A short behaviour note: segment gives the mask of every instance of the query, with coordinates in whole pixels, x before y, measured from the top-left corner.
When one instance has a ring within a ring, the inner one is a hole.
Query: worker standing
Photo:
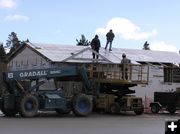
[[[112,51],[112,43],[115,36],[111,28],[110,30],[106,35],[107,42],[106,43],[105,49],[107,49],[108,45],[109,44],[110,44],[109,49],[109,51]]]
[[[131,60],[127,58],[126,59],[126,54],[123,53],[122,56],[121,65],[122,75],[122,79],[125,80],[125,79],[128,80],[128,70],[130,67]]]
[[[99,53],[100,45],[100,41],[98,35],[94,35],[96,36],[92,39],[91,44],[91,48],[98,53]],[[95,58],[95,53],[92,53],[93,57],[94,60]],[[100,56],[96,55],[96,59],[98,59],[98,57]]]

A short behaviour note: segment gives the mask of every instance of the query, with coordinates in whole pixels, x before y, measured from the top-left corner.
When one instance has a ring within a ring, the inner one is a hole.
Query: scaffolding
[[[87,68],[88,70],[89,77],[97,81],[97,82],[104,83],[113,83],[126,84],[130,83],[139,84],[148,84],[149,76],[149,66],[147,65],[143,65],[129,64],[127,70],[123,69],[122,64],[103,64],[96,63],[92,64]],[[128,76],[126,77],[122,77],[126,75]]]

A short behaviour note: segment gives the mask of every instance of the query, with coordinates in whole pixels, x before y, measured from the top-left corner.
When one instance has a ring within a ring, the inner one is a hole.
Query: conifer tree
[[[86,40],[85,36],[82,34],[81,37],[81,39],[77,40],[79,39],[76,39],[77,43],[77,46],[89,46],[90,45],[90,41]]]
[[[0,43],[0,61],[1,63],[5,61],[6,59],[6,54],[5,50],[3,46],[3,43]]]
[[[11,32],[11,34],[9,34],[8,39],[6,43],[6,47],[10,49],[9,54],[11,54],[21,45],[21,41],[19,41],[19,40],[16,33],[15,32]]]

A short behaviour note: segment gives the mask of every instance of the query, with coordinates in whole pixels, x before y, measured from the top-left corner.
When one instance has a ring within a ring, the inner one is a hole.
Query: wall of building
[[[57,82],[57,87],[62,89],[64,92],[66,96],[72,96],[72,94],[75,94],[81,92],[83,88],[83,86],[82,82],[68,81],[62,82],[58,81],[60,82]]]
[[[29,48],[27,46],[26,48],[12,59],[8,64],[8,70],[14,71],[12,70],[19,70],[32,69],[47,68],[51,66],[51,65],[46,59],[36,53]]]
[[[136,95],[142,97],[145,105],[145,107],[149,107],[149,105],[153,100],[154,102],[154,92],[161,91],[161,92],[165,91],[168,92],[172,92],[176,91],[177,88],[180,87],[180,83],[170,83],[164,82],[164,70],[162,66],[155,65],[157,66],[150,66],[149,69],[149,81],[147,85],[139,85],[135,87],[132,87],[132,89],[136,91]]]

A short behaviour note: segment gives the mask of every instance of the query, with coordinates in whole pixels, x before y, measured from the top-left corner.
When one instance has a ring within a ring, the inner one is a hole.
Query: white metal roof
[[[180,63],[180,54],[173,52],[158,51],[148,50],[127,49],[115,48],[113,48],[111,52],[108,51],[101,47],[99,53],[100,54],[99,59],[103,61],[103,60],[109,62],[116,63],[120,63],[120,62],[122,58],[122,54],[125,53],[127,57],[127,58],[131,59],[132,63],[142,62],[171,63]],[[92,56],[92,50],[90,47],[84,46],[79,46],[73,45],[75,46],[67,45],[61,45],[34,43],[28,43],[28,45],[35,49],[37,51],[49,59],[54,62],[91,62]]]
[[[129,59],[141,62],[154,62],[158,63],[156,62],[163,63],[180,63],[180,54],[174,52],[162,51],[146,50],[129,49],[114,48],[113,51],[113,53],[117,56],[121,56],[123,52],[124,53],[125,53]]]
[[[30,46],[43,55],[49,59],[54,62],[60,62],[69,57],[73,55],[72,54],[76,53],[87,47],[83,46],[78,46],[80,47],[65,45],[60,45],[39,43],[26,43]]]

